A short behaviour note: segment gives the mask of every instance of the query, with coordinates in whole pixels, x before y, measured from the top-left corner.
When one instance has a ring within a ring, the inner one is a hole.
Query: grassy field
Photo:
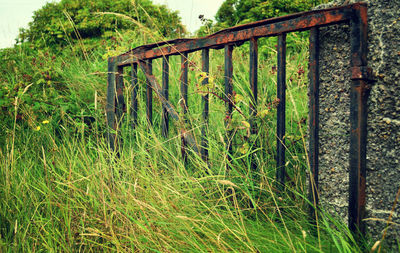
[[[287,74],[287,158],[288,180],[285,191],[277,191],[275,179],[276,113],[276,39],[260,39],[259,60],[259,114],[256,118],[259,132],[258,136],[249,136],[247,126],[249,111],[249,74],[248,44],[235,48],[233,57],[234,67],[233,87],[236,93],[236,105],[244,115],[235,110],[230,128],[234,133],[232,161],[228,171],[224,141],[226,133],[224,101],[210,94],[210,122],[208,134],[210,160],[208,166],[194,153],[189,154],[186,166],[181,157],[180,125],[172,122],[169,137],[162,138],[160,132],[161,102],[154,96],[154,128],[147,127],[145,111],[145,82],[143,74],[139,74],[139,125],[134,129],[130,128],[129,109],[121,132],[123,144],[119,158],[107,148],[105,121],[106,57],[120,52],[133,42],[122,37],[118,48],[110,49],[104,47],[88,51],[78,46],[65,52],[65,56],[51,60],[43,57],[47,64],[52,66],[51,70],[68,89],[69,93],[51,98],[60,102],[54,113],[38,116],[24,103],[32,88],[28,84],[13,98],[14,109],[10,114],[11,127],[4,127],[0,150],[0,248],[2,252],[70,251],[95,252],[102,251],[191,252],[361,252],[345,225],[321,211],[315,221],[309,220],[307,196],[307,120],[308,109],[307,84],[308,43],[306,34],[295,34],[288,36]],[[201,70],[201,55],[197,52],[189,55],[189,127],[198,141],[200,137],[202,104],[199,89]],[[211,51],[211,72],[213,91],[217,94],[223,93],[223,51]],[[16,85],[25,71],[33,71],[28,48],[21,47],[15,72],[6,79],[9,85]],[[170,99],[179,111],[179,80],[180,56],[170,58]],[[161,59],[153,62],[155,76],[161,77]],[[130,99],[129,79],[126,75],[126,99]],[[133,44],[138,45],[152,38],[137,38]],[[251,170],[251,158],[256,160],[257,170]],[[49,95],[43,87],[43,95]]]

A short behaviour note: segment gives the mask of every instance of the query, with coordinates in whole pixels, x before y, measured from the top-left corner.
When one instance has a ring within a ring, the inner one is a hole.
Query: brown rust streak
[[[362,174],[362,166],[361,162],[362,160],[361,153],[358,153],[357,161],[358,178],[359,182],[358,183],[358,206],[357,210],[358,214],[357,218],[361,219],[362,217],[361,213],[364,212],[363,208],[365,207],[366,201],[366,178]],[[365,106],[363,102],[365,93],[368,86],[362,81],[359,86],[354,87],[355,91],[359,94],[358,97],[358,123],[363,124],[362,120],[366,120],[362,116],[365,110],[366,110]],[[360,150],[362,149],[361,144],[362,146],[362,137],[363,139],[360,126],[353,131],[357,133],[357,149]],[[361,224],[361,220],[356,220],[357,224],[359,225]]]
[[[355,4],[353,7],[353,9],[359,11],[360,13],[360,17],[363,24],[367,24],[368,15],[367,14],[367,5],[364,3],[358,3],[360,4]]]
[[[366,202],[366,191],[365,193],[366,185],[366,181],[365,177],[364,177],[360,175],[359,174],[360,182],[360,189],[365,189],[360,191],[361,194],[359,196],[359,206],[365,206]],[[362,208],[359,208],[360,212],[361,211],[360,209]]]
[[[313,127],[316,127],[316,117],[313,117],[313,122],[312,123]],[[312,108],[314,109],[312,109],[314,113],[316,110],[316,105],[314,104]]]
[[[351,70],[352,74],[351,78],[354,79],[362,79],[363,77],[363,75],[361,69],[358,67],[353,67]]]

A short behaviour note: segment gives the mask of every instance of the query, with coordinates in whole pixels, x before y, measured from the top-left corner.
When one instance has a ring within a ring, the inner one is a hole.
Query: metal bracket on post
[[[375,82],[376,81],[373,77],[373,72],[371,68],[366,66],[354,66],[352,67],[351,68],[351,80],[363,80],[370,84]]]

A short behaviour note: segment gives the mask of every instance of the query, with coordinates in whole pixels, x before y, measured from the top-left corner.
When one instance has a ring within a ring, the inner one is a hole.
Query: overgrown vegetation
[[[59,44],[55,35],[54,45],[42,44],[36,40],[38,33],[26,37],[26,41],[12,48],[1,51],[0,76],[1,129],[0,146],[0,246],[1,252],[48,251],[86,251],[225,252],[359,252],[363,246],[357,245],[345,225],[321,211],[316,222],[309,219],[306,182],[307,160],[305,149],[307,108],[307,42],[300,33],[288,36],[287,74],[287,187],[285,191],[277,191],[275,179],[276,111],[276,39],[260,39],[259,58],[259,113],[256,118],[259,134],[251,137],[248,131],[249,91],[248,43],[234,49],[234,84],[236,109],[228,126],[234,133],[232,161],[228,171],[224,141],[226,133],[224,103],[218,96],[210,95],[210,124],[208,134],[210,161],[206,165],[195,153],[190,153],[186,165],[181,157],[180,125],[171,123],[169,138],[162,138],[160,134],[160,113],[154,113],[154,127],[148,127],[145,111],[145,80],[143,74],[139,74],[139,125],[132,130],[128,110],[121,134],[124,141],[119,158],[107,148],[105,119],[106,57],[116,55],[136,46],[165,39],[162,31],[154,33],[152,24],[161,24],[148,7],[149,1],[135,1],[127,10],[142,10],[149,20],[137,20],[131,12],[120,11],[130,17],[108,14],[86,13],[88,25],[100,17],[107,17],[120,24],[141,26],[139,34],[135,28],[130,31],[117,24],[108,38],[106,27],[100,28],[102,36],[93,38],[65,33]],[[198,139],[200,135],[202,105],[200,101],[204,91],[200,86],[202,76],[200,53],[190,53],[189,128]],[[217,95],[223,93],[223,51],[211,50],[210,89]],[[170,57],[170,101],[179,108],[180,56]],[[84,15],[78,9],[82,1],[61,1],[65,5],[75,6],[77,15]],[[129,73],[125,72],[125,97],[130,100]],[[161,77],[161,58],[153,62],[155,75]],[[161,112],[161,102],[154,96],[154,112]],[[257,163],[257,170],[251,170],[251,159]],[[126,1],[114,1],[118,12],[118,4]],[[45,8],[55,8],[56,4],[49,4]],[[159,13],[168,13],[162,6]],[[59,19],[68,21],[68,14]],[[33,22],[29,29],[37,29]],[[77,34],[84,28],[76,28]]]
[[[34,17],[27,30],[22,30],[20,34],[21,42],[13,48],[0,50],[0,79],[1,85],[0,89],[1,127],[4,132],[11,128],[14,123],[15,102],[18,102],[19,110],[15,118],[19,126],[36,128],[36,123],[47,119],[51,116],[53,125],[59,125],[66,121],[84,117],[87,121],[94,112],[94,95],[98,92],[97,96],[102,100],[103,90],[101,81],[104,77],[104,62],[108,56],[123,53],[134,47],[169,36],[178,35],[184,30],[177,13],[169,11],[163,6],[156,6],[147,0],[141,0],[134,4],[127,0],[112,1],[92,1],[93,5],[88,1],[64,0],[58,3],[49,3],[35,13]],[[95,12],[89,12],[89,6],[96,6]],[[4,144],[4,134],[0,140]],[[101,100],[98,105],[103,104]]]
[[[62,0],[58,2],[47,3],[44,7],[34,13],[33,21],[29,23],[29,29],[20,29],[19,42],[29,41],[39,48],[57,46],[67,46],[71,40],[90,38],[110,38],[115,35],[115,29],[122,33],[133,30],[137,32],[144,27],[152,29],[155,36],[160,35],[165,36],[178,35],[182,35],[185,31],[177,12],[173,12],[163,6],[154,5],[150,0],[115,0],[111,1],[107,0],[90,0],[86,1],[74,0]],[[126,15],[129,19],[120,18]],[[110,15],[117,12],[120,15]]]
[[[327,3],[329,0],[270,0],[266,1],[262,0],[227,0],[222,3],[215,17],[216,21],[215,23],[210,19],[208,19],[203,16],[199,17],[202,21],[204,25],[198,30],[199,35],[203,35],[217,31],[224,28],[256,21],[260,20],[289,14],[299,12],[311,10],[314,7],[322,3]]]

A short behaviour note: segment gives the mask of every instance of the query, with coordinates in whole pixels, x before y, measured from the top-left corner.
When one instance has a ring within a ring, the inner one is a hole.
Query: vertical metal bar
[[[116,78],[116,104],[117,127],[117,129],[119,129],[122,123],[122,119],[124,114],[126,110],[126,106],[125,104],[123,91],[124,91],[123,69],[123,68],[124,67],[118,67],[118,70]]]
[[[358,76],[352,75],[352,82],[350,94],[350,151],[349,196],[349,229],[356,234],[365,234],[365,223],[362,221],[365,216],[365,200],[366,178],[366,151],[367,129],[367,102],[369,91],[368,82],[368,78],[362,75]],[[358,5],[354,11],[354,15],[351,21],[351,63],[352,70],[367,69],[367,11],[365,5]]]
[[[277,165],[276,177],[280,187],[284,185],[285,177],[285,116],[286,82],[286,34],[280,34],[278,37],[278,50],[277,59],[278,63],[277,78],[277,96],[279,103],[277,109]]]
[[[188,54],[184,52],[181,56],[181,74],[180,79],[181,83],[180,87],[181,97],[181,105],[184,116],[184,121],[187,122],[187,118],[186,116],[188,105],[187,101],[188,97],[187,98],[188,84]],[[186,163],[187,158],[186,149],[186,145],[183,134],[181,138],[182,142],[181,152],[184,160]]]
[[[257,38],[252,37],[250,41],[250,86],[252,94],[251,93],[250,114],[250,122],[249,122],[251,127],[250,132],[251,130],[251,134],[257,134],[257,125],[254,119],[257,113],[257,99],[258,95],[257,90],[258,75],[257,77],[258,71],[258,45]]]
[[[187,98],[188,84],[188,55],[189,54],[185,53],[181,55],[181,79],[180,77],[181,84],[180,88],[181,94],[181,105],[183,113],[185,114],[187,113],[188,103],[187,105],[188,96]]]
[[[208,94],[204,94],[202,98],[203,104],[204,107],[202,117],[203,115],[203,124],[204,124],[201,131],[202,132],[201,139],[201,154],[202,158],[206,163],[208,160],[208,146],[207,135],[209,116],[209,96]],[[202,72],[206,74],[206,79],[205,77],[201,85],[205,85],[209,83],[209,77],[208,79],[209,71],[209,49],[207,48],[202,50]]]
[[[162,81],[162,94],[167,101],[168,101],[169,97],[169,56],[167,56],[163,58],[163,62]],[[162,129],[162,136],[167,137],[168,137],[169,127],[169,118],[167,109],[163,105],[162,114],[162,123],[161,121]]]
[[[250,83],[251,94],[250,113],[250,121],[249,119],[250,127],[250,132],[253,136],[257,135],[257,125],[255,120],[257,113],[257,102],[258,94],[257,90],[258,74],[258,43],[257,38],[250,38],[250,74],[250,79],[249,77]],[[251,168],[254,172],[257,166],[254,152],[251,157]],[[257,141],[255,141],[253,144],[255,148],[257,145]]]
[[[231,125],[231,121],[233,106],[233,89],[232,84],[233,68],[232,59],[233,49],[233,45],[225,45],[225,75],[224,73],[225,79],[225,96],[226,102],[225,100],[226,111],[225,124],[228,128],[230,123]],[[230,154],[232,153],[232,130],[227,130],[226,144],[226,148],[228,153],[227,159],[229,164],[231,160]],[[229,166],[228,164],[227,167]]]
[[[147,105],[146,109],[147,117],[149,125],[153,126],[152,125],[152,89],[150,81],[147,78],[146,87],[146,95]],[[147,68],[146,68],[149,72],[146,74],[151,75],[152,75],[152,60],[150,59],[146,61]]]
[[[131,80],[132,92],[131,97],[132,95],[131,102],[131,111],[132,125],[133,129],[137,124],[138,106],[138,97],[137,99],[138,92],[138,88],[137,69],[137,65],[136,63],[131,65]]]
[[[116,58],[112,57],[108,58],[108,76],[107,83],[108,81],[107,88],[107,101],[106,108],[107,120],[108,130],[107,132],[109,145],[111,150],[115,151],[115,139],[116,123],[115,114],[116,88],[116,70],[117,72]]]
[[[309,102],[309,129],[310,133],[309,146],[309,161],[311,174],[309,184],[309,201],[314,204],[310,210],[310,215],[315,221],[316,214],[316,210],[319,201],[318,196],[318,174],[319,170],[318,166],[319,144],[319,85],[320,82],[319,77],[319,28],[315,27],[310,29],[309,48],[309,78],[310,84],[309,91],[310,89]]]

